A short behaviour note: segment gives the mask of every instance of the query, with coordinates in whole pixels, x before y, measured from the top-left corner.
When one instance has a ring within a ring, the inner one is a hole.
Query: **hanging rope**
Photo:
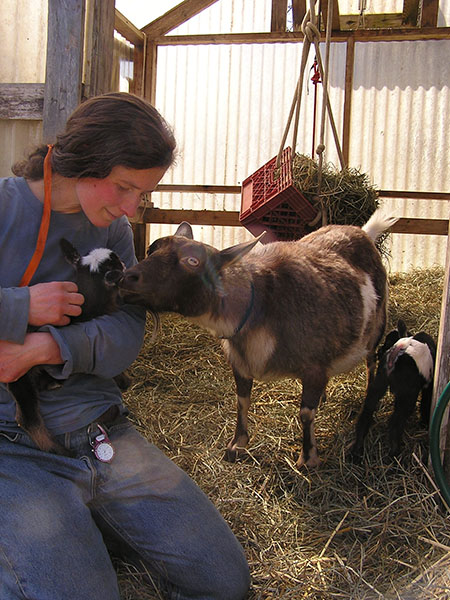
[[[276,168],[279,168],[283,151],[295,111],[294,125],[292,141],[292,155],[294,159],[297,142],[298,128],[304,75],[311,44],[314,44],[318,69],[323,83],[323,95],[320,140],[316,152],[319,157],[319,176],[318,195],[322,209],[320,215],[322,219],[322,224],[326,224],[326,212],[321,199],[322,168],[323,162],[325,117],[327,111],[341,167],[345,169],[345,162],[335,124],[328,93],[328,75],[333,9],[333,0],[328,0],[328,8],[326,32],[326,70],[323,66],[320,49],[320,32],[317,26],[317,20],[315,12],[315,0],[309,0],[309,9],[305,15],[301,28],[304,35],[300,72],[286,125],[277,157]]]

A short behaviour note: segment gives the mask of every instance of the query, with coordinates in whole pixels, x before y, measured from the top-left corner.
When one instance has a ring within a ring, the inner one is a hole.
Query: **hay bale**
[[[323,463],[318,470],[299,472],[294,465],[302,443],[297,401],[302,387],[298,381],[284,380],[268,383],[255,383],[250,418],[250,445],[246,459],[232,465],[223,461],[224,450],[235,426],[235,393],[231,371],[223,357],[219,343],[207,333],[177,316],[167,315],[162,318],[162,333],[155,344],[149,345],[151,325],[142,352],[132,368],[133,385],[125,397],[138,429],[190,474],[220,510],[245,548],[252,572],[252,588],[248,600],[299,600],[303,598],[318,600],[432,599],[449,600],[450,532],[440,496],[427,470],[427,432],[420,428],[417,417],[408,423],[403,454],[395,464],[386,463],[386,423],[391,410],[392,398],[385,401],[367,438],[365,460],[360,467],[348,461],[344,449],[349,445],[365,388],[365,370],[362,365],[350,374],[333,378],[316,420],[316,433]],[[437,337],[443,279],[442,268],[391,277],[390,328],[401,316],[412,330],[426,329]],[[123,600],[155,600],[160,597],[151,584],[145,583],[145,575],[119,563],[119,579]]]
[[[321,202],[318,197],[319,175],[319,167],[317,162],[305,155],[297,153],[294,158],[292,168],[292,173],[294,184],[310,203],[320,211],[323,202],[326,211],[328,223],[344,225],[355,225],[360,226],[364,224],[378,207],[378,192],[370,182],[369,177],[355,168],[347,167],[339,172],[332,163],[324,163],[322,167],[322,177],[320,197]],[[318,223],[316,228],[322,224]]]

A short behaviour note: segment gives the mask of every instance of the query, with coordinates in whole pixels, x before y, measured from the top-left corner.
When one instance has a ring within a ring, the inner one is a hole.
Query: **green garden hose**
[[[440,443],[440,433],[443,416],[446,409],[450,401],[450,383],[449,381],[439,398],[432,416],[429,436],[430,440],[430,450],[431,460],[437,483],[449,508],[450,506],[450,489],[449,482],[446,481],[444,470],[441,458]]]

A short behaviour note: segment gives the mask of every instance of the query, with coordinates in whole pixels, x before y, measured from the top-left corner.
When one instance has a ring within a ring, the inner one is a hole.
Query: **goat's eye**
[[[197,257],[193,256],[185,256],[180,259],[180,263],[186,267],[193,269],[195,269],[200,265],[200,261]]]

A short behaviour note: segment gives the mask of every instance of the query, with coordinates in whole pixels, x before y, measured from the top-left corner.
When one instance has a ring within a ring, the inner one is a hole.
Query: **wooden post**
[[[439,334],[437,352],[433,396],[432,413],[439,398],[450,379],[450,227],[447,241],[446,270],[442,300]],[[440,446],[444,469],[447,480],[450,481],[450,428],[448,427],[449,415],[448,409],[443,417],[441,431]]]
[[[56,135],[63,130],[68,117],[79,104],[81,99],[81,94],[85,5],[85,0],[48,0],[48,27],[46,73],[43,115],[43,134],[44,142],[50,143],[55,141]]]
[[[87,98],[111,91],[113,56],[115,11],[114,0],[89,0],[88,5],[88,12],[86,20],[86,30],[84,88],[84,95]]]

